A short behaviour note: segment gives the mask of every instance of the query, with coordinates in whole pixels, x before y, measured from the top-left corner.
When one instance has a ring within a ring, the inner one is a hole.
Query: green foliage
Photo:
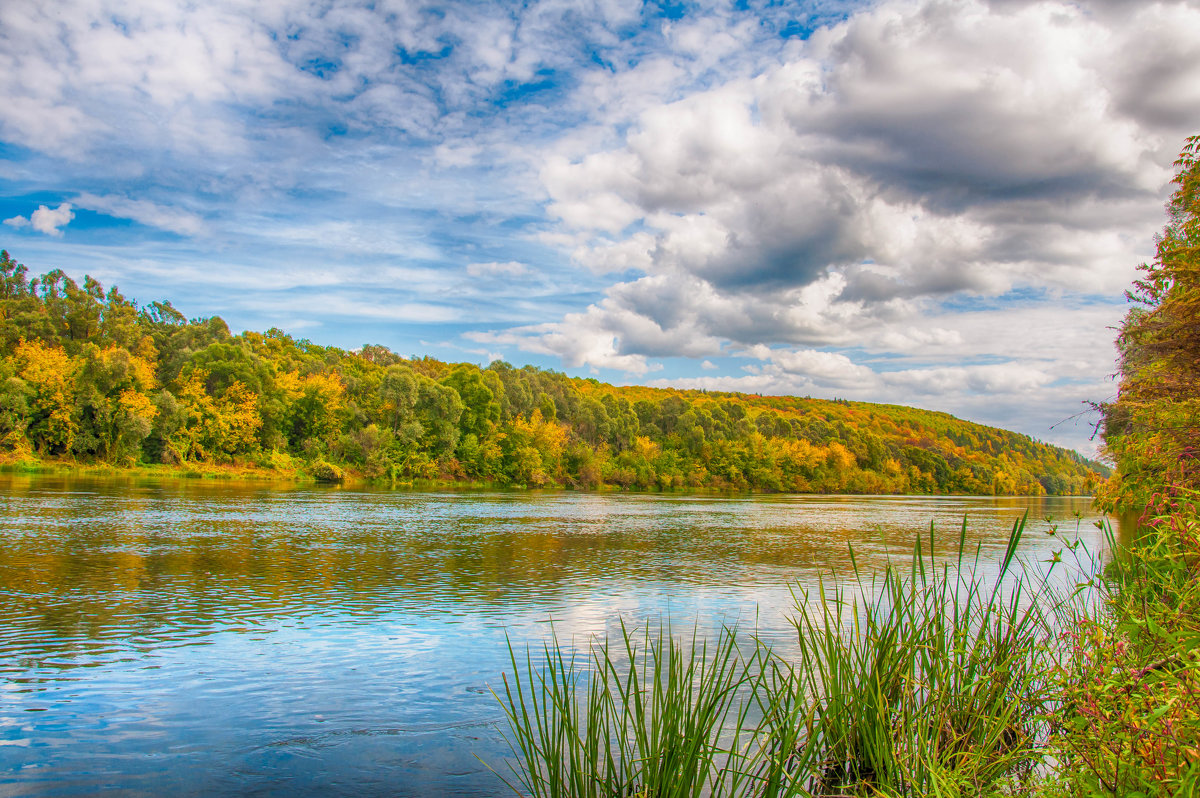
[[[1200,137],[1191,137],[1177,162],[1176,190],[1168,206],[1168,224],[1159,238],[1154,263],[1141,266],[1144,275],[1127,295],[1136,304],[1127,314],[1118,339],[1121,381],[1116,401],[1102,407],[1105,448],[1118,467],[1098,500],[1107,508],[1122,511],[1126,519],[1138,518],[1137,538],[1111,564],[1104,578],[1108,601],[1104,611],[1080,617],[1069,628],[1074,650],[1061,675],[1064,704],[1056,742],[1065,777],[1057,794],[1072,796],[1167,796],[1200,794],[1200,508],[1200,460],[1196,444],[1200,441],[1200,256]]]
[[[1200,481],[1200,364],[1200,136],[1189,138],[1177,162],[1176,189],[1168,205],[1168,223],[1158,238],[1154,262],[1140,266],[1144,275],[1126,295],[1135,303],[1125,318],[1118,339],[1121,381],[1116,401],[1102,407],[1106,451],[1117,464],[1116,474],[1101,499],[1110,509],[1142,508],[1172,474],[1183,468],[1179,478],[1187,485]]]
[[[485,374],[498,384],[498,380],[492,372],[484,372],[471,366],[463,364],[454,368],[452,372],[439,382],[454,390],[461,402],[462,410],[459,420],[459,425],[463,434],[473,434],[478,439],[483,439],[494,433],[495,427],[500,419],[501,407],[493,391],[484,379]]]
[[[324,460],[355,474],[382,480],[469,479],[509,485],[672,490],[688,487],[773,491],[885,493],[1088,493],[1098,481],[1103,467],[1021,435],[963,422],[948,415],[885,405],[615,386],[497,361],[486,368],[399,356],[378,345],[351,352],[298,340],[277,329],[232,335],[221,318],[188,319],[166,301],[142,306],[86,277],[82,287],[58,270],[29,281],[26,268],[0,254],[0,446],[17,460],[30,453],[116,463],[257,462],[273,451],[309,461]]]
[[[1072,796],[1176,796],[1200,794],[1200,516],[1197,492],[1176,488],[1149,510],[1150,520],[1134,549],[1114,561],[1106,574],[1109,612],[1080,617],[1067,628],[1075,651],[1061,674],[1065,708],[1056,742],[1066,775],[1063,792]]]
[[[504,674],[504,696],[499,698],[509,726],[508,740],[519,763],[514,772],[515,783],[506,781],[515,792],[540,798],[626,796],[690,796],[719,794],[725,780],[736,777],[744,762],[740,750],[725,739],[728,723],[743,724],[749,704],[738,693],[752,678],[732,632],[724,632],[713,647],[693,636],[688,646],[662,628],[653,636],[647,627],[641,635],[622,624],[620,637],[614,646],[607,640],[593,644],[586,661],[578,661],[555,642],[546,646],[537,665],[528,651],[522,666],[510,644],[512,679]]]
[[[309,466],[309,472],[313,478],[320,482],[328,482],[335,483],[342,482],[345,477],[343,472],[339,467],[324,460],[316,460]]]

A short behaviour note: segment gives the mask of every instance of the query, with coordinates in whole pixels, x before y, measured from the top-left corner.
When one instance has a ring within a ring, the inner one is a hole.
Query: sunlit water
[[[490,692],[508,666],[507,638],[520,652],[549,638],[584,644],[592,635],[613,633],[622,618],[633,624],[670,617],[676,630],[713,632],[726,623],[788,646],[793,588],[833,573],[849,579],[851,545],[860,569],[878,568],[889,554],[902,557],[933,521],[940,555],[952,558],[964,513],[968,518],[968,546],[988,569],[1001,557],[1011,524],[1028,509],[1031,521],[1020,553],[1032,563],[1048,559],[1077,533],[1094,552],[1103,543],[1087,498],[770,497],[470,492],[421,493],[311,488],[299,489],[195,482],[8,477],[0,477],[0,795],[497,795],[505,788],[484,762],[506,773],[499,708]],[[1049,536],[1047,515],[1060,527]]]

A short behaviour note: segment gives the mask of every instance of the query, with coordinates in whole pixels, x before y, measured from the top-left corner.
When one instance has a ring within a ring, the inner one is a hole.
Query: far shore
[[[139,464],[124,466],[102,463],[90,463],[66,458],[18,459],[10,457],[0,460],[0,476],[38,475],[92,477],[103,478],[185,480],[271,483],[276,485],[419,490],[571,491],[575,492],[727,496],[763,495],[790,496],[866,496],[870,495],[951,497],[958,496],[999,497],[999,494],[919,493],[891,494],[815,493],[693,486],[664,489],[626,487],[605,483],[598,486],[581,486],[553,483],[537,486],[531,486],[466,479],[444,478],[417,478],[392,480],[368,476],[343,466],[342,478],[337,480],[321,479],[308,472],[303,461],[290,468],[272,468],[243,463],[210,463],[196,462],[177,465]],[[1010,498],[1026,497],[1033,494],[1002,494]],[[1090,498],[1091,494],[1062,494],[1082,498]]]

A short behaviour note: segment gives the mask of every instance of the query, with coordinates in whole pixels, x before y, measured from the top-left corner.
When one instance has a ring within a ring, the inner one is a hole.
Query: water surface
[[[504,787],[478,758],[502,770],[506,750],[495,727],[501,715],[490,693],[508,664],[506,643],[540,645],[553,629],[560,640],[584,644],[593,635],[613,632],[622,618],[633,624],[669,616],[677,629],[712,631],[727,623],[788,646],[792,585],[812,585],[820,575],[850,577],[850,545],[862,569],[909,551],[914,535],[936,524],[938,553],[950,558],[965,514],[970,548],[980,547],[985,569],[999,560],[1012,523],[1028,509],[1032,520],[1021,553],[1033,563],[1047,558],[1078,530],[1090,548],[1101,546],[1088,498],[803,497],[471,492],[424,493],[317,488],[297,489],[211,482],[2,476],[0,480],[0,795],[497,795]],[[1049,536],[1047,515],[1060,527]]]

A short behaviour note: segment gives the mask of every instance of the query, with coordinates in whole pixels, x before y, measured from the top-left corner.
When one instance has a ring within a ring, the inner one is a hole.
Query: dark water
[[[956,549],[962,516],[969,516],[969,544],[983,546],[985,567],[999,557],[1013,521],[1028,509],[1032,518],[1022,553],[1032,561],[1045,559],[1077,530],[1094,550],[1101,546],[1089,500],[880,497],[730,497],[544,493],[424,493],[266,487],[202,482],[0,477],[0,795],[497,795],[506,789],[478,758],[504,771],[505,748],[495,727],[501,715],[490,692],[507,666],[507,643],[539,645],[554,630],[561,641],[580,643],[615,629],[620,618],[636,623],[669,615],[677,629],[713,630],[732,623],[787,646],[791,586],[833,572],[849,577],[851,543],[861,568],[877,567],[892,552],[900,556],[935,521],[941,549]],[[1045,535],[1047,514],[1060,524],[1059,535]]]

